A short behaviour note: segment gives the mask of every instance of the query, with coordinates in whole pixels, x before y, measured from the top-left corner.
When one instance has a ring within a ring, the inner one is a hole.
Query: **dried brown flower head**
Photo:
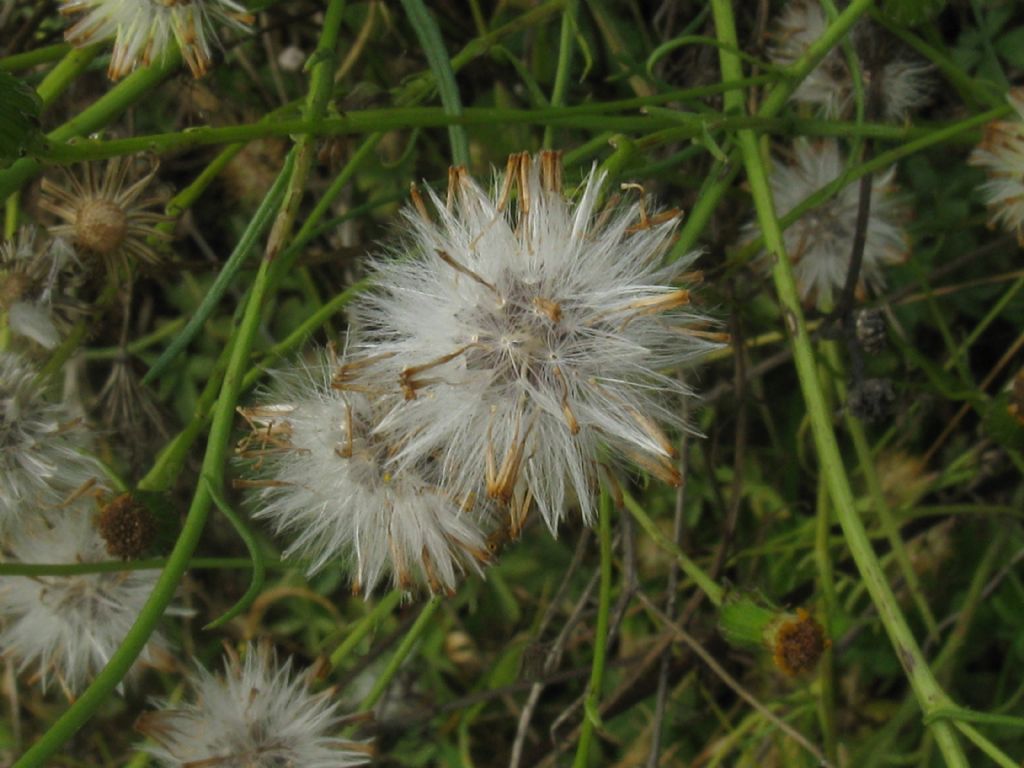
[[[112,556],[126,560],[137,559],[143,555],[153,542],[157,529],[155,520],[149,509],[139,502],[129,493],[124,493],[104,505],[100,511],[96,521],[97,527],[106,544],[107,552]]]
[[[49,228],[52,235],[68,237],[81,252],[103,259],[108,270],[128,268],[133,262],[156,263],[160,259],[152,244],[152,240],[167,241],[171,237],[156,226],[169,218],[153,209],[164,205],[162,195],[147,192],[159,167],[155,162],[147,173],[133,180],[132,160],[120,156],[109,161],[101,172],[97,164],[84,164],[81,177],[65,169],[61,183],[48,178],[43,180],[40,207],[59,218],[63,222]]]

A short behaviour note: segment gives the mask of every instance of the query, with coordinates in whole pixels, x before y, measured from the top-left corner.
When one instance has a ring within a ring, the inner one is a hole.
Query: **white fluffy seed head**
[[[823,307],[830,305],[846,281],[855,234],[859,199],[859,184],[855,182],[848,185],[828,201],[809,211],[785,230],[784,241],[802,297]],[[884,285],[883,266],[904,262],[909,252],[909,239],[901,224],[906,214],[897,197],[893,181],[894,169],[882,173],[872,179],[871,203],[858,288],[876,290]],[[844,170],[843,160],[837,141],[828,140],[813,143],[800,139],[793,146],[792,164],[776,163],[770,178],[777,213],[782,216],[788,213],[807,197],[834,181]],[[760,232],[755,221],[744,229],[748,240]]]
[[[401,395],[379,427],[401,446],[391,461],[397,469],[430,458],[440,463],[444,485],[457,497],[488,496],[509,508],[513,532],[534,503],[553,531],[568,505],[578,502],[585,520],[591,520],[598,463],[611,448],[611,459],[626,459],[670,481],[678,481],[672,444],[660,425],[683,427],[672,397],[691,393],[671,372],[709,349],[706,318],[689,311],[689,290],[671,281],[684,278],[693,253],[667,268],[660,267],[678,218],[674,213],[648,215],[642,201],[599,209],[602,178],[591,172],[574,202],[562,193],[560,160],[554,152],[535,158],[515,154],[491,194],[481,188],[461,169],[452,169],[448,204],[431,194],[438,221],[431,220],[422,201],[405,213],[406,234],[389,258],[379,258],[374,266],[376,290],[363,296],[354,310],[363,353],[376,360],[367,377],[381,386],[397,385]]]
[[[0,648],[16,660],[19,670],[33,668],[44,689],[55,679],[67,692],[77,692],[104,666],[123,640],[153,589],[159,574],[155,571],[125,571],[64,576],[0,576],[0,616],[3,626],[0,636]],[[78,506],[29,520],[11,536],[5,552],[5,561],[17,563],[76,564],[109,560],[105,544],[94,525],[89,509]],[[155,653],[165,645],[159,634],[154,634],[141,657],[143,664],[155,660]]]
[[[470,568],[478,570],[487,559],[485,542],[479,528],[479,511],[471,514],[464,499],[456,499],[437,485],[431,461],[425,460],[395,468],[389,460],[400,449],[375,429],[383,405],[362,392],[342,392],[332,387],[333,355],[326,353],[310,366],[273,374],[274,384],[264,403],[242,410],[253,431],[239,446],[239,453],[252,461],[251,472],[256,478],[255,517],[269,520],[278,532],[294,538],[284,555],[309,558],[309,573],[319,571],[329,560],[340,557],[349,561],[354,591],[369,593],[390,574],[393,585],[409,589],[419,582],[434,592],[452,592],[461,573]],[[338,371],[346,371],[343,360]]]
[[[308,768],[342,768],[365,764],[368,760],[368,747],[329,735],[339,729],[339,717],[329,691],[313,694],[302,677],[292,676],[291,659],[281,666],[268,645],[248,646],[243,662],[232,653],[226,661],[224,677],[215,676],[199,665],[189,681],[195,693],[194,702],[179,708],[144,714],[136,725],[137,729],[156,742],[156,746],[146,746],[146,750],[165,768],[183,768],[202,765],[247,768],[281,768],[285,766]]]
[[[211,41],[217,42],[212,28],[219,22],[244,30],[253,17],[240,5],[232,0],[63,0],[60,12],[64,14],[84,14],[65,33],[65,40],[79,47],[112,38],[116,41],[107,73],[112,80],[118,80],[136,69],[164,57],[174,41],[194,77],[201,77],[208,71],[212,58]]]
[[[14,519],[24,519],[58,506],[101,476],[99,465],[85,453],[89,442],[89,431],[61,405],[46,399],[44,388],[36,381],[38,370],[17,354],[0,350],[0,529],[10,528]]]
[[[0,286],[0,310],[7,312],[9,328],[15,335],[30,339],[46,349],[54,349],[73,322],[88,311],[88,307],[71,294],[83,280],[77,268],[79,264],[73,248],[62,238],[48,239],[36,227],[22,227],[15,238],[0,243],[0,274],[4,274]]]
[[[886,120],[903,121],[914,111],[928,104],[935,86],[931,67],[925,62],[889,56],[888,60],[878,61],[873,51],[879,47],[876,40],[879,31],[864,21],[854,27],[853,39],[855,52],[860,62],[865,90],[870,87],[872,73],[883,81],[878,84],[881,114]],[[799,85],[792,95],[793,100],[820,108],[830,119],[850,116],[855,106],[853,79],[842,48],[835,45]],[[787,4],[775,23],[767,55],[773,64],[784,67],[790,66],[803,56],[811,46],[820,39],[830,24],[823,7],[817,0],[796,0]]]
[[[1017,89],[1008,93],[1008,100],[1015,113],[1010,119],[992,122],[987,126],[981,144],[970,154],[969,163],[984,168],[989,178],[982,186],[981,190],[990,211],[992,225],[1000,225],[1017,236],[1019,243],[1024,247],[1024,89]]]

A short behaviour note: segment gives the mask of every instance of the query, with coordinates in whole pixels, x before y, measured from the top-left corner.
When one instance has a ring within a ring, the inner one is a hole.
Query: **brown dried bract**
[[[826,636],[822,627],[805,609],[797,609],[796,618],[785,622],[776,630],[774,638],[773,657],[775,665],[787,675],[792,676],[812,670],[822,655],[832,644]]]
[[[106,543],[107,552],[112,556],[126,560],[139,559],[153,543],[157,530],[156,521],[148,508],[139,502],[129,492],[118,496],[102,507],[96,519],[96,524],[100,534]]]

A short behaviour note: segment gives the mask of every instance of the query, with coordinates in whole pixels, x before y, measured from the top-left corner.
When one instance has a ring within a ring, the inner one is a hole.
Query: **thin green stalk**
[[[606,663],[612,582],[612,501],[608,490],[602,487],[599,502],[599,521],[598,534],[600,549],[600,572],[598,608],[591,673],[584,700],[584,717],[581,725],[580,736],[573,764],[573,768],[584,768],[588,766],[594,730],[601,725],[599,707]]]
[[[562,13],[559,41],[559,47],[555,78],[549,104],[553,107],[558,107],[564,105],[572,62],[573,46],[573,34],[576,24],[576,16],[578,9],[578,0],[569,0]],[[551,149],[553,140],[553,126],[548,125],[545,129],[541,145],[546,149]]]
[[[404,593],[401,589],[394,589],[386,595],[365,615],[357,622],[355,628],[348,632],[343,641],[330,653],[330,661],[332,668],[338,668],[362,640],[377,627],[384,617],[390,615],[399,604]]]
[[[310,83],[302,116],[305,121],[314,121],[322,118],[326,110],[333,83],[335,56],[345,3],[345,0],[329,0],[317,46],[309,61],[311,65]],[[301,134],[294,139],[294,164],[279,212],[267,240],[266,253],[271,260],[276,257],[289,239],[305,189],[313,158],[314,138],[311,134]]]
[[[937,639],[938,633],[937,622],[921,588],[920,582],[909,558],[897,524],[887,501],[877,473],[873,454],[860,420],[845,407],[844,420],[856,453],[861,472],[864,477],[873,511],[877,514],[882,531],[885,535],[902,577],[905,582],[930,638]],[[845,403],[847,396],[838,346],[834,341],[823,344],[823,355],[834,378],[833,383],[839,402]]]
[[[163,323],[154,330],[131,341],[123,346],[97,347],[84,350],[82,354],[83,358],[90,361],[115,360],[125,353],[137,355],[180,331],[186,320],[183,316]]]
[[[146,384],[160,377],[186,348],[216,308],[246,261],[258,240],[269,225],[283,198],[286,186],[293,173],[295,150],[289,154],[281,171],[254,215],[198,307],[191,315],[185,327],[173,340],[144,375],[141,383]]]
[[[725,590],[715,582],[708,574],[695,563],[670,539],[657,527],[636,499],[629,494],[627,490],[622,489],[623,502],[633,517],[658,546],[675,557],[683,571],[708,598],[711,603],[717,607],[722,605]]]
[[[437,24],[433,16],[421,0],[401,0],[402,5],[416,33],[436,82],[440,98],[446,115],[457,119],[462,113],[462,105],[453,69]],[[452,164],[468,167],[470,160],[468,142],[465,128],[458,124],[452,124],[448,127]]]
[[[852,493],[827,408],[789,259],[775,211],[771,189],[756,135],[750,130],[740,130],[737,137],[760,226],[764,232],[767,249],[774,256],[773,277],[786,326],[790,334],[796,368],[811,425],[820,468],[825,477],[836,515],[850,551],[922,709],[926,714],[939,706],[948,706],[950,701],[935,679],[898,605],[856,510]],[[947,723],[934,723],[930,727],[948,766],[967,768],[968,764],[954,729]],[[731,5],[728,0],[711,0],[717,36],[726,44],[737,45],[737,39]],[[739,60],[723,48],[719,53],[723,79],[734,79],[743,76]],[[743,95],[732,92],[725,95],[727,111],[742,112]]]
[[[1020,764],[1012,759],[972,726],[960,720],[955,720],[954,725],[962,733],[986,755],[1002,768],[1020,768]]]
[[[938,634],[937,622],[925,597],[916,573],[913,568],[897,524],[886,500],[875,466],[873,455],[861,422],[846,409],[845,422],[852,441],[874,510],[895,558],[901,575],[905,582],[930,637],[937,638]],[[842,381],[835,382],[841,398],[844,397]]]
[[[81,48],[75,48],[68,51],[64,57],[46,76],[36,89],[44,106],[50,106],[66,89],[91,63],[107,45],[103,43],[97,43]]]
[[[373,687],[360,704],[360,710],[367,710],[373,707],[380,699],[424,632],[429,626],[432,618],[442,603],[442,598],[434,595],[423,608],[413,625],[403,637],[399,645],[388,661],[380,676],[375,681]]]
[[[242,540],[249,552],[252,569],[252,573],[249,586],[244,594],[235,604],[216,619],[203,626],[204,631],[219,628],[248,608],[260,593],[265,578],[266,562],[255,536],[240,516],[223,497],[209,478],[203,476],[200,481],[207,486],[207,491],[222,514],[227,518]]]
[[[201,147],[246,142],[256,139],[307,134],[311,136],[338,136],[456,125],[551,125],[584,130],[652,134],[661,130],[656,143],[698,138],[745,128],[781,135],[847,136],[862,135],[890,140],[900,140],[915,136],[927,146],[937,141],[928,137],[944,129],[937,129],[923,136],[921,127],[864,123],[859,126],[823,120],[737,115],[704,114],[649,110],[649,114],[616,114],[616,105],[601,103],[556,108],[524,109],[485,107],[465,108],[459,116],[447,115],[443,109],[428,107],[373,109],[348,112],[343,116],[309,120],[300,117],[218,127],[202,126],[179,132],[146,135],[114,140],[84,139],[69,143],[51,143],[39,151],[38,158],[52,164],[67,164],[144,152],[159,154],[196,149]],[[986,120],[1001,116],[1009,110],[1009,106],[985,115]],[[10,170],[0,174],[0,192],[8,180]],[[904,154],[917,150],[918,145],[911,142],[902,148]],[[956,123],[957,132],[963,130],[962,123]],[[975,126],[985,120],[974,119]]]

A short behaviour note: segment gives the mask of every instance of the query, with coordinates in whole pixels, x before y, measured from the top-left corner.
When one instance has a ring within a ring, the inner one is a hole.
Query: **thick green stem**
[[[95,58],[105,46],[100,43],[81,48],[71,49],[59,63],[52,69],[38,86],[37,91],[44,106],[50,106],[68,86]]]
[[[938,684],[900,609],[857,513],[821,384],[818,378],[815,359],[778,220],[763,157],[755,133],[741,129],[737,138],[766,246],[774,261],[773,278],[786,327],[790,335],[796,369],[811,425],[820,467],[848,547],[922,709],[927,714],[939,706],[948,706],[951,702]],[[948,765],[965,768],[968,764],[952,725],[948,723],[933,723],[930,727]],[[712,9],[718,38],[727,45],[738,45],[730,0],[712,0]],[[739,60],[722,47],[719,54],[723,80],[743,76]],[[727,112],[743,111],[743,97],[738,92],[725,95]]]

